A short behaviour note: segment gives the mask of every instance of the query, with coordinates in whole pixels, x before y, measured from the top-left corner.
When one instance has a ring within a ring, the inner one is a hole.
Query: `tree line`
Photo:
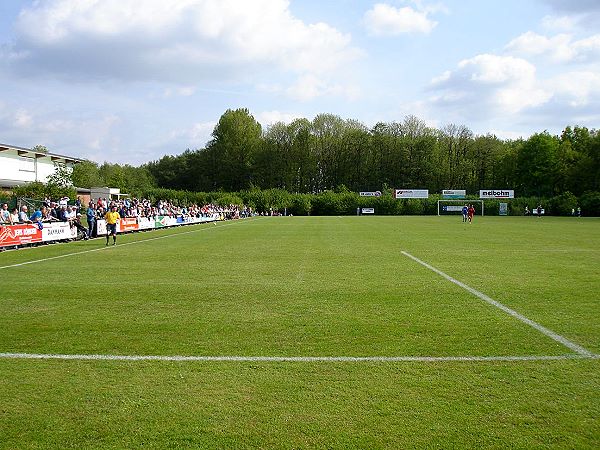
[[[471,194],[483,189],[514,189],[517,196],[548,198],[567,192],[579,196],[588,191],[600,191],[600,131],[579,126],[569,126],[558,136],[545,132],[536,133],[527,139],[504,140],[492,135],[475,135],[467,126],[450,124],[440,128],[429,127],[417,117],[408,116],[402,122],[378,123],[371,128],[355,120],[346,120],[331,114],[320,114],[312,120],[298,119],[288,124],[278,122],[264,130],[247,109],[226,110],[215,127],[211,139],[204,148],[187,150],[177,156],[166,156],[138,167],[106,163],[99,165],[89,162],[78,165],[73,174],[73,182],[80,187],[103,185],[121,188],[125,193],[153,187],[196,192],[228,191],[235,192],[254,188],[267,189],[280,189],[293,193],[315,194],[341,187],[353,192],[400,188],[429,189],[432,193],[447,189],[465,189]]]

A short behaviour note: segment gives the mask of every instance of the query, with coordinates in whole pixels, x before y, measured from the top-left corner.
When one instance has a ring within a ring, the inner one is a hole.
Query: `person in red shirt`
[[[468,210],[468,219],[469,223],[473,223],[472,222],[475,212],[475,210],[472,204],[470,204]]]

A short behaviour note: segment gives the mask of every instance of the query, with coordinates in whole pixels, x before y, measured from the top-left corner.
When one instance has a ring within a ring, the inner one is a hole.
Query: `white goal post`
[[[462,208],[466,203],[468,205],[471,204],[475,205],[478,204],[481,206],[478,208],[475,206],[476,215],[481,214],[481,216],[484,216],[484,200],[479,199],[475,200],[467,199],[443,199],[437,201],[437,215],[439,216],[443,214],[461,214]]]

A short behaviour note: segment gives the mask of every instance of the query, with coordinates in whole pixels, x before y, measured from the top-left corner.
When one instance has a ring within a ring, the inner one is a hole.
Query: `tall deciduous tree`
[[[261,143],[262,133],[261,125],[257,122],[247,109],[239,109],[235,110],[227,110],[221,117],[212,134],[213,139],[208,143],[207,150],[211,156],[210,161],[215,175],[214,182],[224,189],[234,191],[248,188],[252,181],[252,170],[254,157]]]

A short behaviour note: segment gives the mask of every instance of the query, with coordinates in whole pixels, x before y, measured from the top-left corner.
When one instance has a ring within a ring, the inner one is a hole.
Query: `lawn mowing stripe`
[[[451,282],[466,290],[477,297],[505,312],[522,322],[534,328],[550,338],[558,342],[582,356],[589,357],[597,357],[592,352],[556,333],[528,318],[477,290],[459,281],[416,257],[405,251],[401,251],[402,254],[408,257]]]
[[[43,354],[21,353],[0,353],[0,359],[32,359],[55,360],[97,360],[120,361],[170,361],[193,362],[197,361],[204,362],[450,362],[531,361],[586,359],[599,359],[599,355],[568,354],[560,355],[500,356],[367,356],[361,357],[343,356],[218,356],[144,355],[114,355],[92,354]]]
[[[105,250],[114,247],[112,246],[104,246],[97,248],[71,253],[35,260],[4,266],[0,266],[0,270],[10,268],[22,266],[30,264],[38,263],[61,258]],[[192,230],[179,233],[162,236],[154,237],[137,241],[129,242],[117,245],[118,248],[125,246],[137,244],[145,242],[168,238],[203,231],[214,229],[216,227],[205,227],[200,229]],[[237,220],[236,222],[219,225],[216,228],[219,228],[233,225],[239,223]]]

